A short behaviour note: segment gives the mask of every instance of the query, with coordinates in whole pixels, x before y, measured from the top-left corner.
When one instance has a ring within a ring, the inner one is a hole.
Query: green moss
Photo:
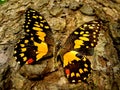
[[[0,4],[2,4],[6,2],[8,0],[0,0]]]

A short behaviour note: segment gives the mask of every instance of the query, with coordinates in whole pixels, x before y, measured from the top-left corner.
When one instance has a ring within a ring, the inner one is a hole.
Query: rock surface
[[[0,90],[119,90],[120,88],[120,1],[118,0],[18,0],[9,0],[0,5]],[[51,28],[54,34],[55,42],[56,40],[55,45],[59,44],[64,45],[64,42],[71,32],[84,23],[94,19],[98,19],[102,21],[103,21],[103,30],[100,32],[99,39],[97,46],[94,48],[94,52],[93,56],[88,56],[90,59],[92,67],[92,72],[90,76],[87,80],[89,84],[87,84],[83,82],[76,84],[70,84],[65,77],[63,68],[61,64],[61,62],[54,63],[56,59],[55,55],[54,57],[49,60],[45,60],[40,63],[36,65],[25,65],[21,67],[18,63],[16,63],[15,59],[13,56],[13,49],[17,41],[20,39],[21,35],[24,36],[23,28],[22,27],[24,20],[24,14],[25,10],[29,7],[30,7],[36,10],[41,13],[47,21]],[[52,67],[57,66],[54,68]]]

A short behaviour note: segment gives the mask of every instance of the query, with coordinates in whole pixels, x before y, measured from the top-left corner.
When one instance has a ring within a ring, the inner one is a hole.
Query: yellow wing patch
[[[80,60],[76,55],[78,53],[75,51],[69,51],[71,52],[67,52],[66,55],[65,53],[63,57],[64,61],[63,59],[64,62],[63,63],[64,67],[69,64],[72,63],[70,62],[74,60],[73,59],[77,61]]]
[[[42,57],[48,53],[48,47],[46,43],[44,42],[39,43],[41,44],[34,42],[34,45],[38,47],[38,51],[36,51],[36,61],[37,61],[42,58]]]

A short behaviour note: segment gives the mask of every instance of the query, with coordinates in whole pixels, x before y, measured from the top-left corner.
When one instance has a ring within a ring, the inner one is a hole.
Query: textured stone
[[[0,59],[1,57],[0,62],[0,66],[6,63],[8,59],[8,58],[4,51],[0,51]]]
[[[90,15],[94,15],[95,14],[93,9],[90,5],[86,4],[84,4],[80,9],[80,10],[83,14]]]
[[[55,5],[55,6],[51,8],[50,13],[54,16],[58,15],[62,10],[62,9],[59,5]]]
[[[114,2],[119,4],[120,2],[120,0],[111,0]]]
[[[119,63],[120,49],[120,31],[119,18],[120,12],[119,1],[117,0],[113,0],[117,3],[111,2],[111,0],[31,0],[33,1],[25,0],[8,0],[7,2],[1,5],[0,6],[0,52],[1,50],[0,57],[1,61],[0,62],[2,63],[0,67],[0,89],[3,90],[112,90],[116,90],[120,89],[120,67]],[[60,52],[55,52],[63,45],[66,40],[66,39],[72,32],[73,31],[85,22],[87,22],[96,19],[98,19],[102,21],[103,21],[103,26],[102,30],[99,35],[99,40],[97,45],[94,49],[94,54],[91,56],[87,56],[90,60],[92,67],[91,75],[90,76],[87,81],[88,81],[89,85],[83,82],[82,82],[78,84],[70,84],[66,78],[64,74],[64,69],[63,71],[62,63],[60,62],[56,65],[53,60],[56,60],[57,63],[56,56],[54,56]],[[52,35],[55,37],[55,45],[56,43],[60,44],[58,49],[54,51],[54,54],[52,59],[46,60],[39,62],[39,64],[31,65],[25,65],[21,66],[17,64],[15,60],[12,55],[13,51],[9,49],[6,49],[7,47],[14,46],[16,41],[20,39],[21,35],[24,36],[24,31],[22,27],[25,18],[24,17],[24,13],[27,7],[31,7],[36,10],[40,11],[41,15],[45,15],[45,17],[48,21],[49,25],[50,25],[53,32],[56,32]],[[53,68],[56,66],[57,70]],[[6,56],[6,52],[9,52]]]

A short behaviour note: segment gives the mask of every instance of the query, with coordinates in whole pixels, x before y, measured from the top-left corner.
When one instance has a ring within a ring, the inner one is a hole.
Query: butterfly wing
[[[99,32],[101,28],[101,22],[97,20],[93,20],[95,21],[92,21],[85,23],[78,28],[70,34],[64,45],[64,48],[68,50],[68,51],[71,50],[75,50],[79,51],[84,50],[91,48],[94,48],[96,46],[98,39]]]
[[[36,11],[30,8],[29,8],[26,10],[25,17],[24,30],[26,34],[25,33],[25,37],[20,40],[17,44],[14,50],[15,50],[14,56],[15,56],[17,61],[20,61],[21,64],[25,64],[24,63],[28,64],[32,64],[36,62],[37,61],[41,60],[45,58],[50,57],[52,56],[53,48],[53,44],[54,40],[52,36],[52,32],[50,28],[50,27],[45,19]]]
[[[63,57],[64,61],[63,64],[64,62],[64,69],[65,75],[68,79],[70,83],[75,83],[82,82],[80,81],[86,82],[86,80],[90,74],[91,72],[91,64],[89,60],[84,56],[82,56],[79,52],[75,51],[70,51],[66,53],[65,53]]]
[[[86,82],[86,80],[88,76],[91,72],[90,73],[91,69],[91,64],[89,60],[79,52],[83,52],[89,49],[90,48],[94,48],[96,46],[98,39],[98,35],[101,28],[101,23],[102,22],[94,20],[96,21],[91,21],[86,23],[82,25],[70,34],[70,35],[66,41],[63,47],[60,52],[60,55],[62,59],[63,63],[63,64],[65,75],[71,83],[77,83],[81,81]]]

